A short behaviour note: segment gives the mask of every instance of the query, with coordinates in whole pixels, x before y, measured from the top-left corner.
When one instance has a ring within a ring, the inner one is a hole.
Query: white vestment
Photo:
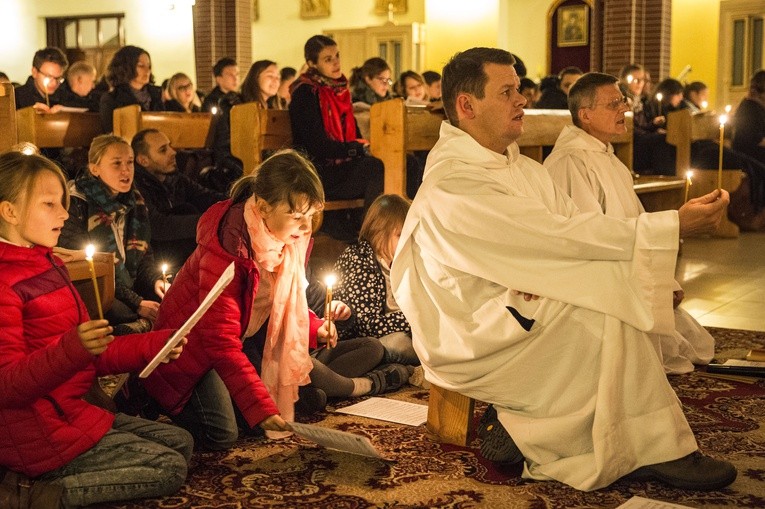
[[[696,442],[646,332],[670,332],[674,329],[671,294],[678,241],[678,219],[676,210],[619,220],[599,213],[579,213],[572,201],[555,187],[543,166],[521,155],[515,143],[504,155],[488,150],[463,131],[444,122],[439,139],[428,158],[424,181],[408,213],[390,275],[396,299],[412,327],[413,343],[429,382],[496,405],[500,419],[526,458],[523,476],[540,480],[555,479],[585,491],[604,487],[640,466],[677,459],[697,450]],[[512,289],[541,296],[539,300],[527,302]]]
[[[644,212],[642,205],[634,191],[632,175],[629,170],[615,155],[611,144],[606,145],[576,126],[570,125],[564,128],[544,165],[559,188],[569,195],[581,212],[594,211],[618,218],[633,218]],[[674,312],[676,329],[671,335],[652,334],[651,338],[663,364],[666,374],[688,373],[694,370],[694,364],[708,364],[714,356],[714,338],[685,310],[676,307]],[[678,283],[674,289],[681,289]]]

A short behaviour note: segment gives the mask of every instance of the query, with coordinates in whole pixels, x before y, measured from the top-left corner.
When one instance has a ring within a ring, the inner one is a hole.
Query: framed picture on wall
[[[300,17],[303,19],[330,17],[330,0],[300,0]]]
[[[407,12],[407,0],[376,0],[375,7],[375,13],[379,15],[384,15],[388,13],[389,8],[389,4],[391,4],[393,12],[397,14],[403,14]]]
[[[583,46],[588,44],[589,13],[589,9],[587,5],[569,5],[557,8],[557,43],[558,47]]]

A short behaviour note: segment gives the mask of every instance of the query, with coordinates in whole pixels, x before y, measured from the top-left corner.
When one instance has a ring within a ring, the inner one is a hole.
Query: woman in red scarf
[[[327,36],[315,35],[306,42],[304,49],[308,70],[293,83],[291,93],[290,113],[294,147],[308,155],[317,168],[324,187],[326,200],[365,198],[365,209],[383,192],[384,170],[382,161],[368,154],[368,141],[362,139],[353,116],[351,96],[346,77],[342,74],[338,47],[335,41]],[[324,227],[331,235],[348,240],[355,240],[363,214],[349,216],[345,211],[325,214]]]

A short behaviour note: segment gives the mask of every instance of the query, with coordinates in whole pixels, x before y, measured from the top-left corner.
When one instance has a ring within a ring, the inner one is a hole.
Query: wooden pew
[[[213,117],[211,113],[154,112],[142,112],[139,105],[131,105],[121,108],[115,109],[113,113],[113,129],[115,135],[123,137],[130,143],[135,134],[144,129],[157,129],[167,136],[174,149],[199,149],[209,147],[211,139],[211,128]]]
[[[0,153],[5,152],[18,143],[18,137],[16,123],[16,116],[14,86],[10,83],[0,83]]]
[[[706,112],[694,114],[687,110],[671,111],[667,116],[667,130],[666,139],[668,143],[676,147],[676,176],[685,178],[686,173],[689,169],[693,171],[693,177],[689,195],[690,198],[701,196],[708,193],[717,188],[718,170],[692,169],[691,164],[691,146],[694,141],[701,140],[719,141],[719,119],[713,112]],[[722,187],[732,194],[740,186],[745,175],[741,170],[723,169]],[[723,219],[716,235],[722,237],[737,237],[739,233],[739,227],[727,219],[727,214]]]
[[[262,163],[265,153],[272,152],[292,146],[292,136],[290,119],[288,110],[267,110],[262,108],[256,103],[246,103],[232,107],[230,116],[231,128],[231,154],[242,161],[245,174],[249,174]],[[365,205],[363,198],[354,200],[334,200],[325,202],[324,211],[337,210],[353,208],[361,208]]]
[[[51,114],[39,114],[31,107],[16,111],[18,142],[29,142],[41,148],[88,147],[95,137],[101,134],[101,124],[97,113],[81,112],[63,112]]]
[[[115,297],[115,258],[113,253],[94,253],[94,266],[103,312],[105,313],[110,309]],[[83,260],[66,262],[67,269],[74,285],[84,302],[92,319],[98,318],[98,313],[90,271],[87,261]]]

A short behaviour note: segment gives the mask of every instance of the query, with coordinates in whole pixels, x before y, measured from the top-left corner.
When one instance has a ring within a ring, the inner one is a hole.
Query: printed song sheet
[[[336,410],[339,413],[343,413],[414,426],[419,426],[423,424],[427,421],[427,406],[408,402],[385,398],[373,397],[356,404]]]
[[[692,509],[688,506],[680,505],[658,500],[649,499],[637,496],[634,496],[623,504],[617,507],[617,509]]]
[[[139,375],[140,379],[148,377],[167,355],[178,343],[196,324],[226,287],[233,279],[235,269],[233,261],[226,269],[208,294],[194,313],[190,317],[168,340],[166,344],[155,356]]]
[[[291,422],[290,425],[296,434],[304,438],[312,441],[324,447],[354,454],[381,459],[386,459],[374,447],[368,438],[350,433],[322,427],[314,425]]]

